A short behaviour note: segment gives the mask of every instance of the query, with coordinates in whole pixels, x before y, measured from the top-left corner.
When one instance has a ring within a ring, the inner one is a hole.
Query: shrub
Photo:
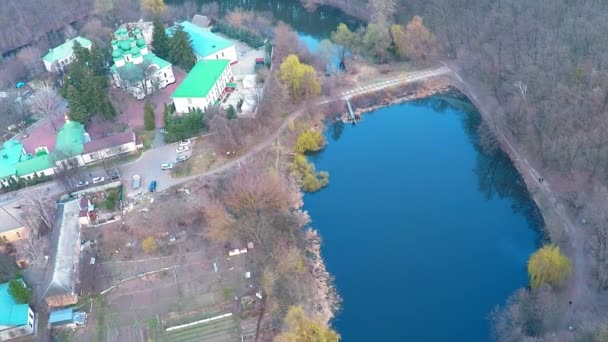
[[[153,236],[147,236],[142,242],[142,249],[145,253],[150,254],[151,254],[155,253],[157,249],[157,245],[155,240]]]
[[[230,120],[235,119],[237,118],[236,111],[235,107],[231,104],[227,109],[227,118]]]
[[[231,38],[239,40],[254,48],[258,48],[264,45],[264,41],[263,37],[244,28],[236,27],[224,21],[217,20],[212,28],[212,32],[218,32],[223,34]]]
[[[570,259],[561,253],[559,246],[551,245],[545,245],[533,254],[530,258],[528,264],[528,271],[530,278],[530,284],[532,288],[537,288],[544,284],[555,285],[559,284],[571,273],[572,267],[572,263]]]
[[[201,110],[196,110],[189,113],[178,116],[174,115],[167,118],[165,126],[166,133],[165,136],[165,141],[169,143],[190,138],[199,134],[205,129],[204,115]]]
[[[20,304],[25,304],[29,302],[31,295],[31,290],[27,288],[23,280],[19,279],[14,279],[9,282],[8,290],[9,294],[13,297],[16,302]]]
[[[300,176],[302,180],[301,184],[304,191],[311,192],[315,192],[328,185],[329,181],[329,172],[316,172],[315,166],[307,161],[305,156],[297,153],[292,164],[292,170]]]
[[[147,101],[144,107],[144,124],[146,131],[150,131],[155,129],[155,125],[154,110],[152,107],[151,102]]]
[[[104,202],[104,207],[109,210],[114,210],[116,207],[118,203],[119,195],[119,191],[116,189],[111,189],[107,191],[107,196]]]
[[[295,147],[295,151],[298,153],[302,153],[318,151],[324,147],[325,143],[325,138],[322,133],[311,129],[310,129],[298,135]]]

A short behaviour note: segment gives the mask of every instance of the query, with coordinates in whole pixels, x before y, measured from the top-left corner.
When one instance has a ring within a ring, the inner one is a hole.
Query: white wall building
[[[228,40],[222,37],[188,21],[185,21],[178,24],[182,26],[185,32],[186,32],[190,35],[192,47],[196,55],[198,60],[208,60],[225,59],[230,61],[230,64],[234,64],[238,62],[238,57],[235,44]],[[175,29],[175,26],[166,31],[170,37]]]
[[[33,335],[35,330],[37,317],[28,304],[18,304],[10,294],[8,291],[9,283],[0,284],[0,341],[7,341],[21,337],[31,335]]]
[[[187,75],[172,95],[172,97],[177,113],[186,113],[192,110],[197,109],[204,111],[211,105],[215,105],[221,98],[227,85],[232,81],[233,75],[229,60],[218,59],[220,60],[203,60],[198,62]]]
[[[62,70],[73,61],[75,60],[75,56],[73,52],[73,46],[75,41],[77,41],[85,48],[90,50],[92,46],[92,42],[85,38],[81,37],[77,37],[67,41],[63,44],[57,47],[50,49],[48,53],[43,57],[43,60],[46,70],[50,72],[56,72]]]

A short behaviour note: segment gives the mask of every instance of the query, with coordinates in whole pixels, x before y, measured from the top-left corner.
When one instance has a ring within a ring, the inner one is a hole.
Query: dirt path
[[[344,99],[363,94],[374,92],[401,84],[411,83],[423,80],[448,74],[452,71],[447,66],[442,67],[401,74],[397,76],[377,79],[370,83],[342,92],[342,99]],[[297,119],[306,112],[306,108],[293,113],[286,118],[276,131],[265,139],[254,146],[243,155],[230,161],[223,165],[204,173],[187,177],[174,179],[175,181],[171,186],[183,183],[198,178],[206,177],[220,174],[244,163],[250,158],[264,150],[272,144],[288,126],[289,123]],[[335,99],[322,98],[318,103],[320,105],[335,101]],[[154,153],[152,149],[149,153]]]
[[[564,300],[573,304],[565,303],[568,307],[561,320],[560,329],[567,329],[571,326],[576,328],[588,314],[579,317],[574,315],[585,310],[587,314],[597,311],[594,303],[595,291],[589,287],[590,271],[587,266],[585,248],[585,239],[582,227],[572,220],[566,212],[564,205],[557,199],[557,195],[551,188],[550,184],[513,145],[504,133],[505,129],[501,124],[491,113],[498,112],[498,106],[487,102],[480,98],[468,83],[464,81],[457,71],[452,71],[456,85],[474,104],[486,122],[495,126],[497,131],[498,139],[504,150],[509,156],[520,173],[525,180],[529,190],[534,196],[538,196],[549,204],[543,208],[543,216],[554,215],[557,220],[563,227],[564,237],[567,244],[565,250],[572,260],[573,273],[565,285]]]

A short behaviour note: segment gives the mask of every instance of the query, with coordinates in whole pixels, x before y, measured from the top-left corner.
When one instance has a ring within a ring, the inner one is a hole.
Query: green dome
[[[141,53],[139,52],[135,53],[133,53],[132,56],[132,58],[137,58],[141,56]]]
[[[111,43],[111,45],[116,45],[117,43],[117,41],[116,40],[112,40]]]
[[[119,61],[123,60],[122,57],[116,57],[114,58],[113,59],[113,60],[115,63]]]
[[[140,49],[136,47],[132,47],[130,51],[133,56],[141,54],[140,53]]]
[[[120,45],[120,48],[124,51],[129,51],[131,48],[131,44],[127,41],[121,41],[119,47]]]
[[[141,32],[141,30],[137,28],[134,30],[135,35],[136,34],[140,34]]]
[[[129,37],[129,42],[135,42],[135,38],[133,37]]]
[[[114,50],[112,53],[112,57],[116,59],[117,58],[123,57],[122,56],[122,52],[119,50]]]
[[[136,45],[141,48],[145,46],[146,44],[144,39],[142,38],[141,38],[137,40]]]
[[[127,34],[128,32],[126,28],[122,27],[123,28],[120,28],[118,32],[121,34]]]

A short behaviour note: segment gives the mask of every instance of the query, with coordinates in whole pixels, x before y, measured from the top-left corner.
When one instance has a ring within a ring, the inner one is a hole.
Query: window
[[[17,231],[16,234],[18,238],[21,238],[22,237],[20,233],[20,232]]]
[[[165,71],[164,76],[166,79],[167,77],[167,73]]]
[[[32,312],[27,313],[29,314],[30,319],[33,319],[34,317]]]
[[[192,99],[190,98],[188,98],[187,101],[188,104],[192,104]]]
[[[224,52],[222,52],[222,57],[224,57]]]
[[[40,172],[40,176],[44,177],[45,175],[45,173],[44,172]]]

